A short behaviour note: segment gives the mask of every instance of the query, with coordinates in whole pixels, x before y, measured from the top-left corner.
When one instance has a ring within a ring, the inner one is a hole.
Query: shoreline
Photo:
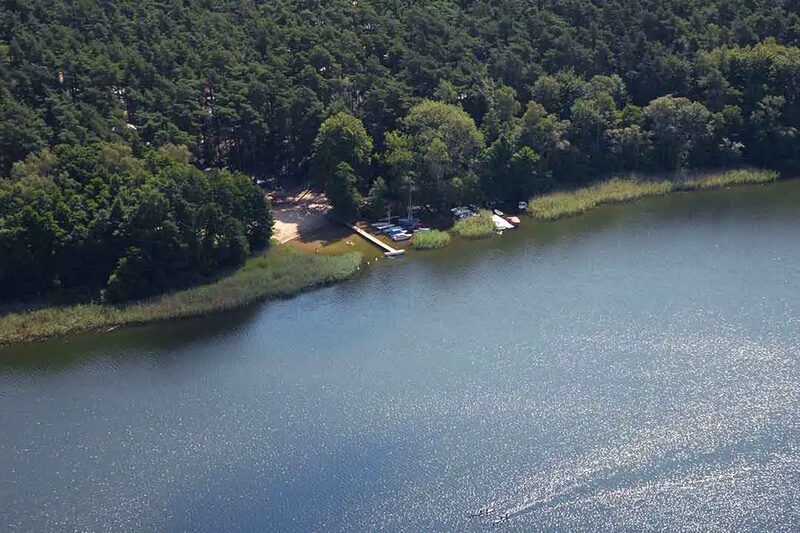
[[[526,211],[532,219],[542,221],[551,221],[579,215],[603,205],[628,202],[648,197],[668,195],[672,193],[719,189],[732,186],[755,185],[770,183],[778,180],[779,172],[761,169],[745,168],[698,175],[687,179],[641,179],[636,177],[624,178],[614,178],[571,191],[554,192],[530,199]]]
[[[303,251],[288,245],[276,245],[263,255],[251,258],[239,269],[216,282],[166,294],[158,297],[121,306],[113,306],[94,303],[42,308],[0,315],[0,348],[82,333],[107,331],[157,322],[202,316],[243,307],[256,302],[287,298],[324,286],[347,280],[357,275],[364,261],[364,255],[357,251],[329,255]],[[643,198],[681,192],[718,189],[733,186],[771,183],[778,179],[778,172],[752,169],[726,171],[681,181],[614,178],[580,189],[552,193],[531,199],[527,211],[528,220],[549,221],[578,216],[602,205],[631,202]]]
[[[299,251],[289,246],[275,246],[262,255],[248,259],[241,268],[216,282],[170,293],[157,297],[120,306],[113,306],[94,303],[44,308],[0,315],[0,347],[35,342],[82,333],[107,331],[150,323],[194,317],[240,308],[259,301],[283,299],[314,289],[354,277],[362,267],[362,253],[352,252],[336,255],[325,255]]]

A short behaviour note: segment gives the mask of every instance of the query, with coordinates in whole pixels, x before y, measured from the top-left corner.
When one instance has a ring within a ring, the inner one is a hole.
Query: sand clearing
[[[302,234],[307,234],[315,231],[329,224],[326,214],[330,209],[330,205],[325,195],[308,190],[304,190],[273,203],[273,209],[275,221],[274,226],[274,237],[282,244],[298,238]]]

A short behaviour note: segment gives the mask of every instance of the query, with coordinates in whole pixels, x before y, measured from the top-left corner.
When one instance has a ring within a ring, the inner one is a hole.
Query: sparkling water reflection
[[[498,239],[382,264],[354,282],[228,315],[13,348],[0,354],[0,530],[400,531],[793,530],[800,521],[800,250],[798,246],[800,182],[766,187],[671,197],[604,209],[586,217],[527,229]]]

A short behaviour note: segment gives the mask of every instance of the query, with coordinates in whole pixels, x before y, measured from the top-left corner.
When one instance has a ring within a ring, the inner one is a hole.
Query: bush
[[[431,249],[444,248],[450,244],[451,238],[447,232],[436,230],[430,230],[432,231],[417,232],[414,236],[412,242],[415,249],[424,250]]]
[[[479,239],[489,237],[494,234],[496,228],[492,218],[492,213],[483,209],[478,215],[458,220],[454,225],[452,231],[455,235],[466,238],[473,239]]]

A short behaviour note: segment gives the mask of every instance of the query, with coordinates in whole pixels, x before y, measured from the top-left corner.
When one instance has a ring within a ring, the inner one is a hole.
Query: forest
[[[272,215],[262,192],[245,174],[215,169],[206,173],[188,163],[188,154],[172,146],[151,152],[144,160],[136,158],[126,145],[99,143],[87,146],[58,145],[53,151],[45,148],[13,167],[11,179],[0,181],[0,269],[4,297],[16,297],[43,293],[55,289],[103,288],[103,298],[110,303],[157,294],[171,288],[186,286],[201,281],[223,268],[241,265],[252,250],[265,247],[271,234]]]
[[[314,183],[324,187],[340,215],[380,214],[388,203],[403,205],[410,199],[439,210],[457,203],[514,203],[554,188],[573,187],[621,172],[680,173],[685,169],[760,166],[791,173],[800,167],[800,2],[796,0],[457,0],[6,0],[0,7],[0,299],[38,294],[60,287],[101,287],[109,300],[119,301],[190,283],[192,279],[242,262],[249,252],[269,242],[271,211],[252,178],[273,178],[279,183]]]

